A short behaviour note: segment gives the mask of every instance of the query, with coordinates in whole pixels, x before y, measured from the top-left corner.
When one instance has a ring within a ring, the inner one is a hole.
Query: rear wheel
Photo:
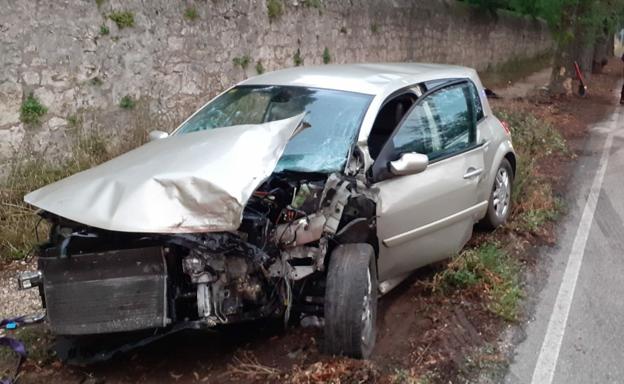
[[[514,174],[511,165],[507,159],[503,159],[496,173],[494,182],[489,202],[487,214],[482,223],[483,226],[488,229],[493,229],[505,223],[509,216],[511,209],[511,201],[513,181]]]
[[[325,319],[325,338],[324,342],[326,352],[333,355],[343,355],[358,358],[369,358],[375,344],[376,332],[375,326],[377,311],[377,275],[374,251],[372,246],[368,244],[346,244],[338,247],[332,252],[328,270],[324,309]]]

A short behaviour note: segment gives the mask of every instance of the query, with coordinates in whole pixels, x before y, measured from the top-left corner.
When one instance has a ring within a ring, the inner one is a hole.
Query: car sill
[[[449,226],[465,219],[484,209],[488,205],[488,201],[484,201],[471,207],[447,217],[420,227],[383,240],[382,242],[384,246],[391,248],[399,245],[416,238],[424,236],[445,227]]]

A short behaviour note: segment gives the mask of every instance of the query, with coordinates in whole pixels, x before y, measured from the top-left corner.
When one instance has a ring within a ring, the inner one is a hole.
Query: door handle
[[[471,167],[466,172],[463,177],[465,179],[470,179],[478,176],[482,174],[483,170],[482,168],[478,169]]]

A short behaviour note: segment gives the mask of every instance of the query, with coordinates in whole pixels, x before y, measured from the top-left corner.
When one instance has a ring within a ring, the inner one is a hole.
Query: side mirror
[[[405,175],[414,174],[422,172],[427,168],[428,164],[428,156],[423,154],[417,153],[406,153],[402,154],[398,160],[393,161],[389,163],[389,168],[391,173],[396,176],[400,176]]]
[[[157,130],[153,130],[155,131],[151,131],[148,136],[148,140],[151,141],[167,138],[170,135],[166,132],[161,131]]]

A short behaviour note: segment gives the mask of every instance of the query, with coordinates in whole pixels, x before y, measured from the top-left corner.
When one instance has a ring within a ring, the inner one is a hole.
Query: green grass
[[[26,99],[22,104],[20,111],[20,119],[23,123],[32,125],[36,125],[40,124],[41,117],[47,113],[47,108],[43,105],[40,102],[31,92]]]
[[[562,210],[562,202],[554,196],[551,181],[543,177],[537,169],[537,162],[555,154],[568,154],[567,143],[556,129],[531,113],[525,107],[512,105],[505,108],[496,110],[496,115],[509,124],[519,162],[514,183],[513,211],[506,228],[521,233],[539,233],[546,223],[556,219]],[[519,314],[519,304],[523,297],[523,291],[520,281],[522,269],[518,260],[503,250],[509,246],[493,240],[493,236],[489,235],[483,244],[464,251],[450,261],[446,269],[436,274],[433,280],[434,291],[445,294],[461,290],[476,289],[487,294],[487,307],[491,312],[508,321],[516,321]]]
[[[509,321],[516,321],[518,314],[520,301],[523,296],[520,284],[520,276],[521,270],[519,262],[502,250],[498,244],[486,243],[475,248],[466,250],[452,260],[446,269],[434,277],[434,286],[437,291],[447,293],[454,290],[471,288],[480,285],[489,295],[488,309],[495,314]]]
[[[129,11],[116,11],[109,14],[108,16],[111,20],[115,22],[117,26],[121,29],[129,27],[133,27],[135,22],[133,13]]]
[[[284,12],[284,4],[282,0],[267,0],[267,12],[269,20],[269,21],[273,21],[281,17]]]
[[[136,104],[135,100],[129,95],[126,95],[122,97],[119,103],[119,106],[124,109],[134,109]]]
[[[189,7],[185,10],[184,15],[185,19],[189,20],[190,21],[194,21],[198,19],[199,18],[199,14],[196,8],[192,7]]]
[[[37,237],[42,240],[46,239],[48,228],[45,222],[39,223],[36,235],[35,230],[39,221],[34,208],[23,202],[23,196],[32,191],[81,171],[95,166],[145,143],[148,131],[164,127],[167,123],[154,118],[147,106],[137,102],[137,106],[130,115],[129,130],[122,132],[113,132],[105,134],[92,129],[89,124],[84,124],[82,115],[78,114],[68,117],[68,150],[63,152],[63,157],[52,157],[44,150],[39,151],[26,145],[8,161],[6,177],[0,179],[0,262],[23,259],[38,242]]]
[[[320,0],[303,0],[302,3],[305,7],[319,9],[319,10],[322,9],[322,1]]]
[[[101,25],[100,28],[100,35],[105,36],[105,35],[109,35],[110,31],[108,27],[105,25]]]

